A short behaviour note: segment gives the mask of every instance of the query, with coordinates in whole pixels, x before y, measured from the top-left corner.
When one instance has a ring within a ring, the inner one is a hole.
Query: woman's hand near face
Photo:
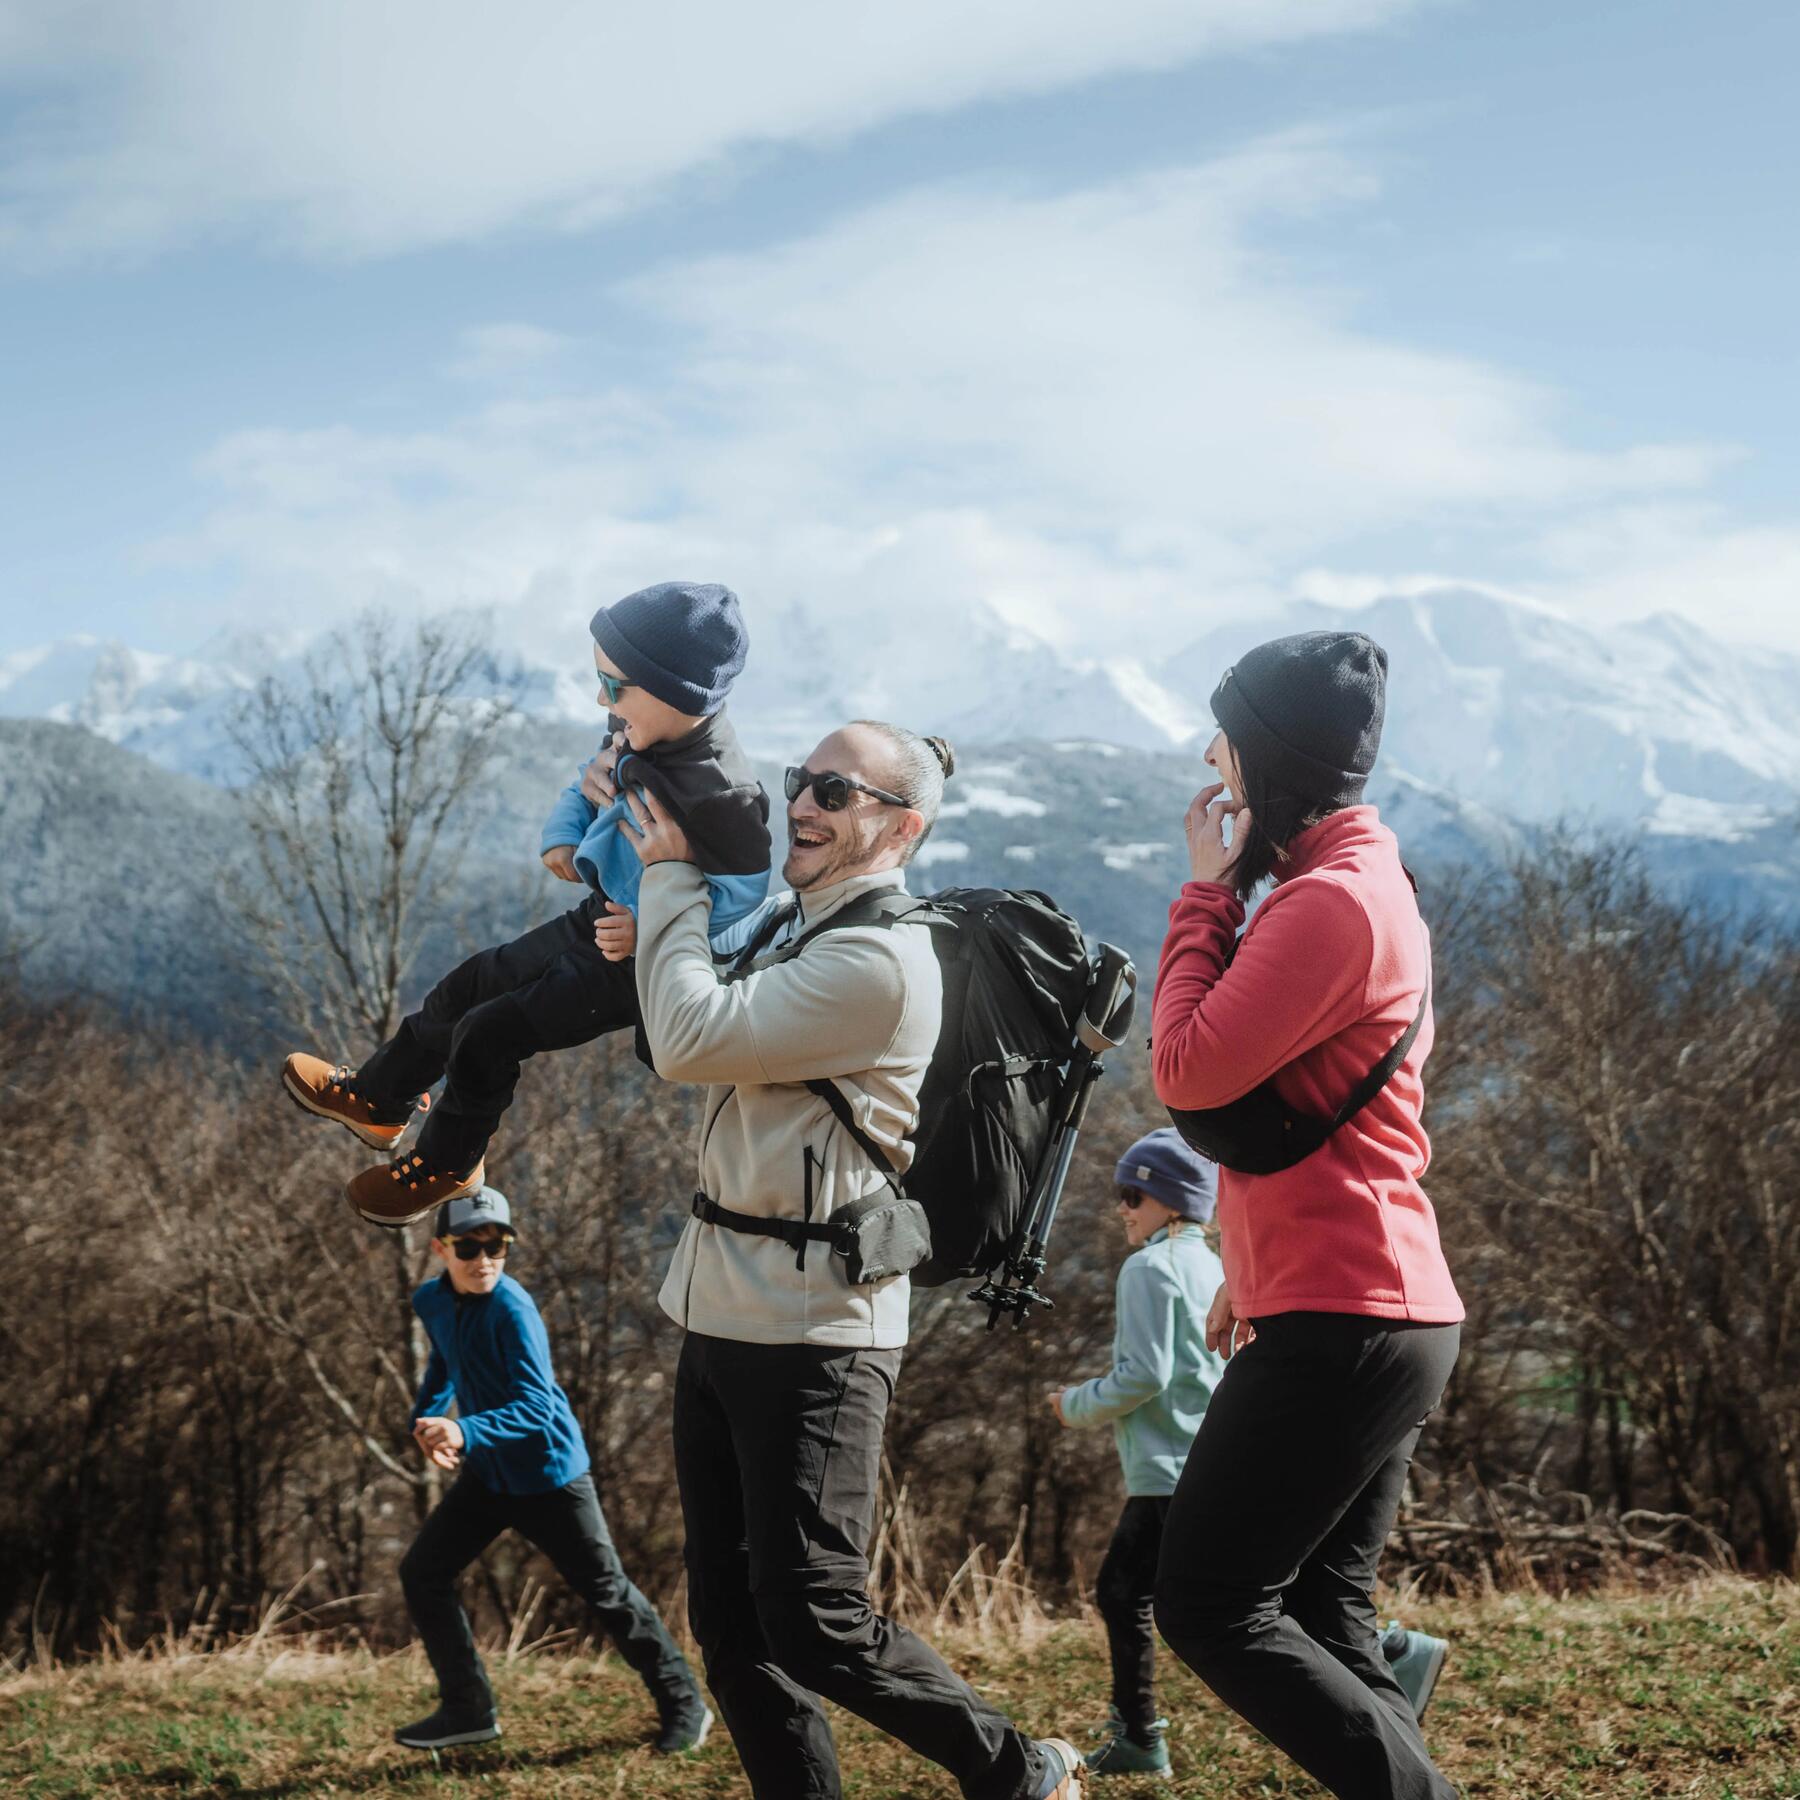
[[[1201,790],[1190,804],[1184,821],[1192,879],[1201,882],[1229,885],[1229,872],[1236,855],[1236,834],[1248,828],[1250,815],[1235,798],[1227,798],[1225,784],[1218,781]],[[1233,843],[1228,845],[1223,834],[1226,818],[1233,819]]]

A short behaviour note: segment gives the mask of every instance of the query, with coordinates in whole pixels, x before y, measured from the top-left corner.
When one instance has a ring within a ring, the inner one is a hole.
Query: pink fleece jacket
[[[1171,908],[1153,1007],[1153,1060],[1157,1094],[1167,1106],[1201,1109],[1227,1103],[1273,1075],[1282,1098],[1309,1113],[1328,1118],[1403,1033],[1418,1007],[1428,971],[1430,948],[1395,840],[1370,805],[1337,812],[1294,840],[1283,875],[1258,909],[1229,968],[1224,960],[1245,910],[1229,886],[1188,882]],[[1285,1171],[1259,1177],[1221,1169],[1218,1211],[1228,1286],[1238,1315],[1252,1318],[1291,1311],[1351,1313],[1424,1323],[1456,1323],[1464,1313],[1441,1249],[1434,1211],[1420,1183],[1430,1156],[1422,1121],[1422,1069],[1435,1035],[1429,1015],[1407,1057],[1385,1089],[1311,1156]]]

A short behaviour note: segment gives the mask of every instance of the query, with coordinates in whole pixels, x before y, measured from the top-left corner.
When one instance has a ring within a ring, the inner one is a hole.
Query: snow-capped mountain
[[[1671,837],[1745,843],[1800,811],[1800,658],[1727,644],[1671,616],[1597,629],[1489,590],[1447,587],[1348,609],[1299,602],[1277,617],[1215,626],[1156,666],[1075,659],[981,606],[922,630],[912,617],[826,617],[797,606],[751,613],[753,651],[732,710],[752,753],[783,762],[849,716],[897,717],[964,745],[1077,739],[1145,751],[1198,750],[1210,725],[1209,696],[1220,672],[1255,641],[1281,632],[1319,628],[1367,630],[1390,654],[1389,710],[1381,760],[1393,796],[1460,810],[1472,835],[1500,844],[1514,824],[1568,817]],[[248,633],[218,640],[181,659],[81,637],[0,657],[0,715],[74,722],[181,773],[228,782],[235,766],[224,724],[231,708],[262,674],[291,662],[302,646]],[[599,724],[582,642],[556,666],[496,650],[479,671],[475,692],[506,692],[529,717],[587,728]]]

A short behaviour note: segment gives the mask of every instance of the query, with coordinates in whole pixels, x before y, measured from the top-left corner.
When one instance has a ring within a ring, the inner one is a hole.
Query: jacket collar
[[[1395,845],[1393,834],[1380,823],[1377,808],[1370,803],[1337,810],[1290,841],[1287,858],[1278,864],[1277,885],[1307,873],[1344,849],[1359,845]]]
[[[810,929],[864,894],[885,889],[905,890],[905,870],[897,868],[881,872],[851,877],[825,888],[810,891],[798,896],[801,926]]]

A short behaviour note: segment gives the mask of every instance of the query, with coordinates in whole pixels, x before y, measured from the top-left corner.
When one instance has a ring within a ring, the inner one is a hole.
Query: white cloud
[[[1550,531],[1539,546],[1549,572],[1544,591],[1585,616],[1623,620],[1664,611],[1688,615],[1719,635],[1739,640],[1800,647],[1800,526],[1738,524],[1716,504],[1663,502],[1601,509]]]
[[[449,366],[450,374],[479,385],[513,385],[546,371],[571,341],[564,335],[524,322],[502,322],[467,328],[460,336],[457,354]]]
[[[350,429],[243,432],[220,443],[206,466],[221,499],[203,528],[160,554],[239,568],[250,587],[327,606],[410,598],[424,605],[522,601],[567,615],[591,595],[677,572],[729,579],[769,604],[798,598],[842,611],[908,608],[954,626],[975,601],[1070,648],[1116,655],[1166,648],[1225,612],[1264,609],[1359,534],[1413,530],[1467,549],[1501,526],[1522,542],[1698,488],[1726,454],[1704,444],[1591,449],[1570,441],[1556,396],[1493,365],[1385,341],[1357,326],[1348,300],[1317,296],[1256,247],[1273,215],[1367,204],[1374,192],[1367,170],[1328,139],[1293,135],[1209,164],[1057,195],[966,186],[915,192],[772,251],[667,266],[623,285],[619,297],[644,309],[673,360],[642,359],[636,385],[512,400],[450,413],[439,429],[402,435]],[[462,347],[554,353],[559,380],[578,352],[517,323],[478,329]],[[1604,556],[1568,539],[1559,555],[1592,586]]]
[[[1197,57],[1382,26],[1437,0],[1004,0],[847,7],[838,0],[782,0],[774,7],[685,0],[629,8],[524,0],[499,8],[470,0],[311,0],[289,5],[242,5],[213,0],[66,0],[57,8],[0,0],[0,86],[23,96],[0,152],[0,251],[21,259],[147,251],[204,236],[241,235],[316,254],[362,256],[471,239],[508,228],[571,229],[645,204],[675,179],[761,145],[834,143],[890,119],[1056,89],[1111,73],[1167,68]]]

